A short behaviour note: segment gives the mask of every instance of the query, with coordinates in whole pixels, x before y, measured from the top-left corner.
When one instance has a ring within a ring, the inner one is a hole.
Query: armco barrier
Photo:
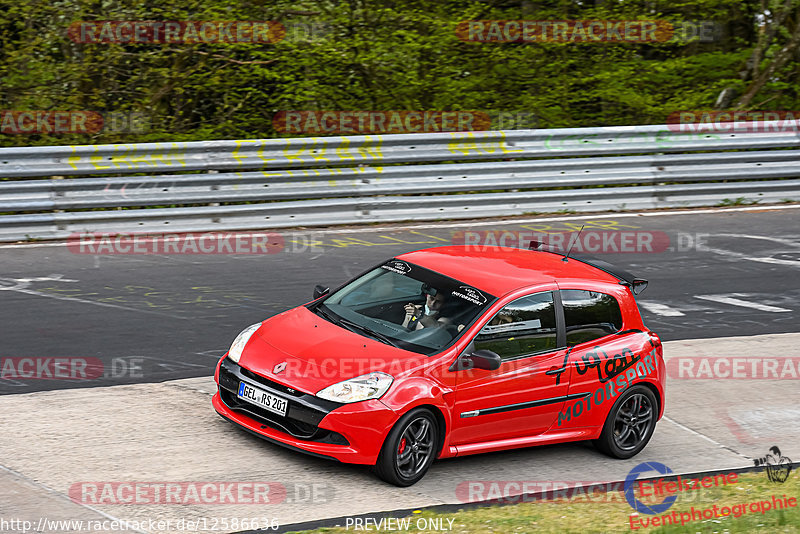
[[[595,211],[715,205],[727,201],[770,203],[800,199],[800,136],[796,131],[709,133],[678,132],[665,125],[621,127],[446,133],[116,145],[0,148],[0,241],[64,238],[75,232],[159,232],[204,231],[517,215],[530,212]]]

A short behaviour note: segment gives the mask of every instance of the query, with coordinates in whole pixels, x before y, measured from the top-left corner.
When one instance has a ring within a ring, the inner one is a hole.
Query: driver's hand
[[[413,303],[410,303],[406,304],[404,308],[405,308],[406,315],[411,316],[415,316],[420,315],[422,307],[417,305],[414,305]]]

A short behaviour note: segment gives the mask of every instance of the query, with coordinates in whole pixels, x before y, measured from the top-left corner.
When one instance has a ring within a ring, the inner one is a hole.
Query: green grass
[[[641,527],[637,530],[631,530],[629,519],[633,512],[621,492],[613,492],[606,496],[598,495],[577,498],[571,501],[550,501],[464,509],[456,513],[437,513],[429,511],[418,511],[411,515],[411,528],[407,530],[380,529],[382,533],[406,532],[421,533],[446,531],[455,534],[577,533],[584,534],[613,532],[666,533],[800,533],[800,508],[796,507],[785,510],[770,510],[763,514],[749,511],[737,518],[731,515],[660,527]],[[677,500],[669,510],[658,516],[638,515],[638,519],[659,517],[676,512],[690,512],[691,508],[700,509],[711,508],[714,504],[719,508],[763,500],[771,500],[772,496],[800,499],[800,477],[795,470],[785,484],[771,483],[764,472],[740,474],[737,483],[724,486],[699,489],[678,494]],[[419,518],[439,520],[446,530],[418,530],[416,525]],[[351,525],[349,530],[345,528],[324,528],[305,532],[319,534],[343,534],[357,531]],[[449,519],[453,519],[452,530],[447,529]]]
[[[752,205],[756,204],[760,202],[759,200],[751,200],[744,197],[739,197],[735,199],[724,199],[715,206],[721,207],[734,206],[741,206]]]

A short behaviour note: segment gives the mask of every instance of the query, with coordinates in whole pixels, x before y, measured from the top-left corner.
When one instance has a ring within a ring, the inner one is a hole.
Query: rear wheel
[[[610,456],[621,459],[631,458],[637,454],[647,445],[654,431],[658,409],[658,405],[655,396],[650,389],[645,386],[637,385],[628,389],[615,403],[609,413],[599,439],[594,442],[597,448]]]
[[[438,427],[433,415],[429,410],[422,408],[417,408],[404,415],[390,431],[383,445],[375,467],[376,474],[386,482],[402,487],[410,486],[423,478],[436,456],[438,440]]]

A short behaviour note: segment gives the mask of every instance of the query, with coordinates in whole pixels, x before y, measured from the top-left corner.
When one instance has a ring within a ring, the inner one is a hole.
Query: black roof
[[[573,260],[579,261],[603,271],[615,277],[622,283],[631,287],[633,291],[637,294],[645,289],[648,283],[646,279],[638,277],[627,271],[604,260],[593,256],[584,254],[569,255],[559,251],[549,250],[544,248],[548,244],[535,241],[531,241],[529,249],[539,251],[560,255],[564,257],[564,261]],[[639,287],[642,287],[637,291],[635,289]]]

